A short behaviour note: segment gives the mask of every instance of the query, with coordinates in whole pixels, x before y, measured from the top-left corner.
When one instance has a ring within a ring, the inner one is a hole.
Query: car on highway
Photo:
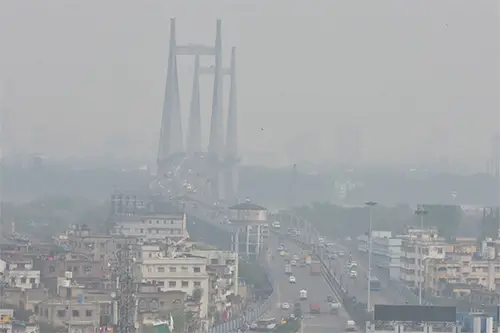
[[[280,229],[281,227],[281,223],[279,221],[275,221],[272,223],[272,227],[275,229]]]
[[[297,264],[296,260],[291,260],[290,264],[292,265],[290,266],[297,266]]]
[[[291,309],[290,308],[290,304],[286,302],[285,302],[281,304],[281,308],[285,310]]]
[[[339,257],[344,257],[345,256],[345,252],[343,251],[338,251],[338,253],[337,253]]]
[[[299,261],[299,256],[295,254],[295,255],[292,256],[292,259],[297,261],[298,259]]]
[[[349,273],[349,277],[355,279],[353,278],[357,278],[357,271],[353,270],[352,269]]]
[[[295,275],[294,277],[293,275],[289,277],[289,282],[292,283],[296,283],[296,280]]]

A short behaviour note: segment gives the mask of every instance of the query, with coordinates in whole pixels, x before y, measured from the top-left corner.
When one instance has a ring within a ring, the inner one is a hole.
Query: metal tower
[[[229,97],[226,140],[225,149],[227,167],[226,178],[226,189],[229,198],[234,200],[237,199],[239,180],[238,167],[237,165],[239,161],[238,156],[238,136],[237,103],[236,70],[236,47],[232,48],[230,73],[231,81]]]
[[[175,19],[171,19],[170,26],[170,33],[169,54],[163,107],[162,114],[161,129],[158,150],[158,167],[161,168],[169,157],[175,153],[183,151],[182,125],[180,109],[180,102],[178,82],[176,51],[177,47],[176,42],[176,34]]]
[[[193,82],[191,103],[189,125],[187,141],[187,151],[191,154],[198,153],[202,151],[201,144],[201,116],[200,103],[199,80],[199,74],[200,68],[199,59],[199,55],[195,55],[195,65]]]
[[[216,36],[215,43],[215,54],[214,77],[213,97],[212,106],[211,124],[209,141],[208,152],[214,154],[219,159],[223,157],[224,141],[223,116],[223,104],[222,95],[223,91],[222,52],[222,35],[221,37],[222,24],[221,20],[217,20]]]
[[[116,294],[112,295],[116,300],[117,307],[116,311],[117,327],[116,333],[130,333],[135,332],[136,300],[137,285],[134,279],[134,261],[131,255],[131,244],[125,244],[116,254],[116,263],[112,264],[113,274],[116,280]]]
[[[175,19],[171,19],[170,30],[170,44],[164,102],[162,114],[161,133],[158,148],[158,166],[160,170],[166,163],[171,155],[184,152],[181,114],[177,68],[177,56],[204,56],[215,56],[215,72],[222,74],[222,56],[221,27],[221,20],[217,20],[217,34],[215,47],[197,44],[177,45],[176,38],[176,28]],[[214,81],[214,101],[213,105],[216,115],[214,124],[222,123],[219,114],[222,113],[221,97],[222,91],[222,82],[220,74]],[[215,126],[214,132],[211,136],[223,139],[223,135],[218,131],[222,131],[222,126]],[[188,136],[192,135],[201,137],[201,133],[197,132],[192,132]],[[196,142],[195,139],[188,138],[187,142]]]

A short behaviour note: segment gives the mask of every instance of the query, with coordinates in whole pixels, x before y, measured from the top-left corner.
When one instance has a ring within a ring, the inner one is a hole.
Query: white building
[[[194,291],[198,289],[202,291],[200,304],[200,317],[203,318],[207,315],[209,299],[209,276],[206,270],[206,266],[207,258],[190,256],[185,254],[173,255],[170,257],[165,257],[162,251],[153,245],[143,246],[142,259],[139,261],[142,278],[142,282],[157,284],[159,292],[176,291],[181,290],[189,295],[193,295]]]
[[[412,228],[408,228],[406,234],[401,236],[402,240],[401,249],[402,253],[401,260],[401,271],[400,280],[411,287],[418,287],[419,281],[424,282],[426,269],[431,259],[441,260],[446,258],[446,248],[447,244],[444,238],[438,236],[437,228],[428,228],[424,229]]]
[[[248,202],[235,205],[229,208],[229,214],[228,219],[233,227],[238,230],[234,238],[233,250],[244,255],[249,259],[253,259],[257,258],[264,248],[265,241],[269,235],[269,228],[268,213],[267,209],[258,205]]]
[[[40,270],[33,270],[33,262],[30,260],[24,260],[6,260],[6,264],[4,272],[5,279],[9,284],[12,287],[27,289],[34,289],[39,287],[40,283]]]
[[[159,215],[122,217],[116,222],[114,227],[111,231],[111,235],[118,235],[133,236],[143,241],[155,241],[169,239],[176,241],[188,237],[187,228],[187,218],[186,214],[161,214]]]
[[[372,259],[373,265],[383,269],[387,269],[391,279],[400,279],[401,259],[402,254],[401,249],[402,239],[397,237],[392,237],[392,232],[388,231],[372,231]],[[364,252],[368,251],[368,235],[362,235],[357,238],[358,242],[358,250]]]

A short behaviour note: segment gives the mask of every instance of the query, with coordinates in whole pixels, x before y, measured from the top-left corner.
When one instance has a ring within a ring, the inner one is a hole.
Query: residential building
[[[172,254],[169,256],[164,256],[163,252],[158,248],[154,249],[152,245],[148,245],[143,251],[141,257],[137,263],[139,264],[143,283],[150,283],[157,286],[157,292],[182,291],[189,295],[200,293],[200,315],[202,319],[207,315],[209,296],[209,276],[206,269],[206,258],[202,257],[197,257],[185,254]]]
[[[29,289],[38,288],[40,285],[40,271],[33,268],[33,261],[24,259],[5,259],[6,265],[4,273],[5,279],[8,283],[10,287],[13,287],[25,289]]]
[[[401,269],[400,280],[408,286],[416,288],[419,286],[419,283],[424,283],[425,271],[426,267],[431,259],[441,260],[445,259],[446,254],[445,250],[447,245],[444,238],[438,236],[437,228],[430,228],[422,229],[409,227],[404,235],[400,236],[402,240],[401,247],[402,256],[401,257]]]
[[[111,230],[111,235],[117,235],[132,236],[138,238],[139,241],[163,241],[168,240],[179,241],[188,237],[187,228],[187,217],[185,213],[181,214],[158,214],[146,216],[133,216],[123,217],[116,221],[114,226]]]
[[[186,296],[186,292],[178,290],[163,292],[158,292],[159,284],[147,283],[142,283],[139,287],[139,291],[137,294],[137,302],[138,322],[142,324],[152,324],[159,318],[168,319],[170,313],[174,312],[175,310],[184,309],[184,307]]]
[[[50,259],[42,260],[40,264],[41,276],[41,280],[44,286],[49,289],[50,292],[55,292],[57,289],[57,279],[65,276],[66,272],[72,272],[72,279],[80,285],[84,286],[91,289],[104,289],[109,288],[109,274],[107,265],[103,262],[96,260],[90,260],[81,255],[73,253],[70,253]]]
[[[121,235],[117,234],[113,235],[93,234],[89,228],[85,225],[73,225],[71,229],[66,232],[67,239],[65,245],[69,251],[76,255],[76,254],[85,255],[87,259],[100,261],[104,263],[108,263],[116,259],[116,255],[117,251],[121,250],[124,246],[129,245],[133,247],[138,243],[138,238],[134,236]]]

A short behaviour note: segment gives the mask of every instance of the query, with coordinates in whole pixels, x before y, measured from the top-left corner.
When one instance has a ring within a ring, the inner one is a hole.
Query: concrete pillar
[[[432,325],[426,325],[427,327],[427,331],[428,333],[432,333],[433,332],[433,328]]]
[[[473,318],[473,332],[471,333],[481,333],[481,317],[477,316]]]
[[[486,333],[493,333],[493,318],[491,317],[487,317],[486,320]]]

